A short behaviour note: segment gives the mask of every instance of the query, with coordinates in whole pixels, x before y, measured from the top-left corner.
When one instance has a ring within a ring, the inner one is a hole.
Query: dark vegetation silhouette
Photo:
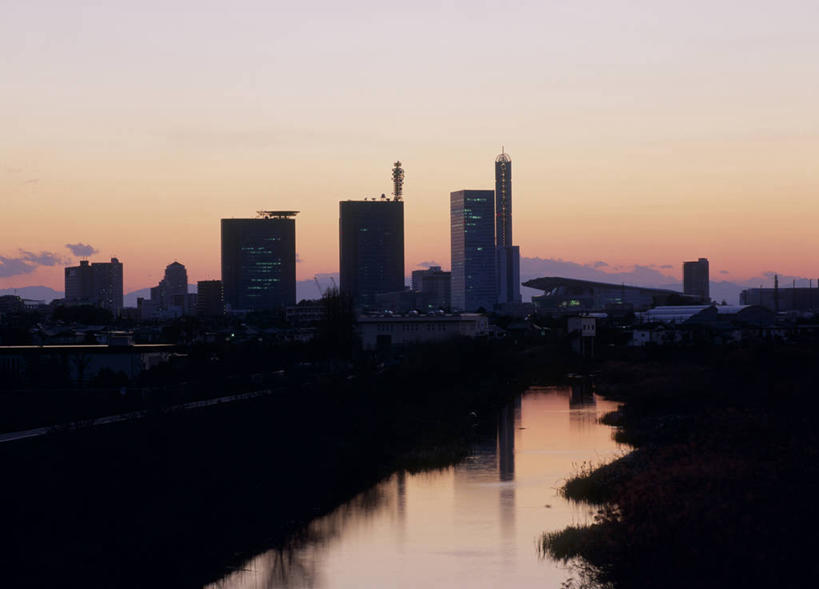
[[[814,543],[808,540],[819,523],[816,499],[819,488],[819,430],[815,427],[819,401],[816,386],[819,351],[815,346],[787,346],[769,344],[750,347],[702,347],[686,350],[635,352],[635,358],[606,363],[599,392],[625,403],[620,410],[603,418],[606,423],[618,426],[616,438],[637,448],[633,452],[598,468],[586,466],[562,490],[568,498],[602,505],[591,527],[573,527],[543,537],[543,551],[551,557],[567,560],[579,557],[581,576],[599,586],[609,584],[619,587],[803,587],[812,585],[819,570]]]
[[[352,298],[346,293],[336,288],[326,289],[321,301],[325,316],[318,323],[316,336],[313,342],[321,358],[336,358],[350,360],[358,344],[355,332],[356,320]]]

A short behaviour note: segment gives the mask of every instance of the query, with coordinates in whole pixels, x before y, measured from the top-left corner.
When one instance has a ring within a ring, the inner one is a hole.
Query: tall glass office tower
[[[497,290],[495,234],[495,214],[494,193],[490,190],[462,190],[450,193],[451,229],[451,291],[452,295],[451,306],[453,310],[468,311],[475,311],[481,308],[489,312],[493,309],[498,297]]]

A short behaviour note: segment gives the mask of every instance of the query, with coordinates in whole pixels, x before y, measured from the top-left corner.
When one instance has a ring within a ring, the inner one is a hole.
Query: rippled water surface
[[[398,473],[313,523],[290,551],[271,550],[252,559],[212,588],[334,587],[558,587],[570,574],[560,564],[538,558],[537,545],[541,534],[574,523],[589,523],[592,515],[588,507],[573,505],[556,495],[558,487],[583,461],[605,462],[622,451],[611,439],[611,429],[596,422],[599,417],[617,406],[576,388],[532,388],[499,416],[497,435],[474,447],[472,454],[462,463],[444,470],[413,475]]]

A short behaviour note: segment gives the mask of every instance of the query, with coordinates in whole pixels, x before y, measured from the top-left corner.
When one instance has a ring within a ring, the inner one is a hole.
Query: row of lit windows
[[[449,324],[445,323],[403,323],[399,324],[395,323],[379,323],[377,326],[377,331],[391,333],[395,331],[410,332],[414,332],[421,331],[423,326],[425,331],[429,332],[440,331],[447,331]]]

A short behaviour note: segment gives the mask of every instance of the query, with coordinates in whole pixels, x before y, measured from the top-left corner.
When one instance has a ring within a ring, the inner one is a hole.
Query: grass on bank
[[[618,587],[812,587],[819,570],[812,538],[819,522],[819,429],[816,425],[819,403],[816,387],[819,349],[768,350],[729,350],[717,361],[698,361],[691,368],[692,379],[685,380],[686,366],[672,365],[663,379],[663,364],[616,366],[610,397],[626,402],[621,410],[603,420],[620,428],[616,437],[638,448],[630,454],[596,468],[585,464],[561,491],[567,498],[608,506],[599,511],[594,525],[570,528],[541,537],[542,554],[562,561],[576,563],[600,586],[610,583]]]

